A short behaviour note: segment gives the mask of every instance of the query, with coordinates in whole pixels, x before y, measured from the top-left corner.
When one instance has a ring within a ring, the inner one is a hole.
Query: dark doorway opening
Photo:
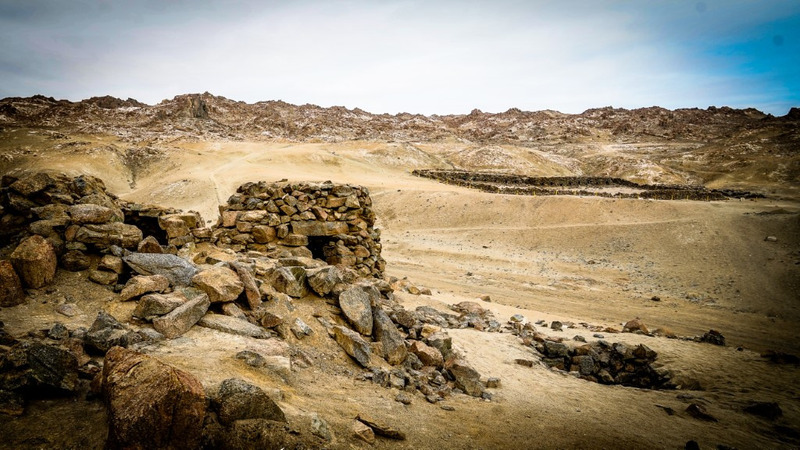
[[[311,252],[313,258],[328,262],[328,257],[332,255],[332,251],[335,247],[335,242],[331,237],[325,236],[308,236],[308,248]]]
[[[158,217],[141,216],[137,214],[132,214],[127,211],[125,218],[125,223],[136,226],[142,230],[143,237],[147,237],[149,235],[155,237],[161,245],[168,245],[168,239],[166,231],[162,230],[158,223]]]

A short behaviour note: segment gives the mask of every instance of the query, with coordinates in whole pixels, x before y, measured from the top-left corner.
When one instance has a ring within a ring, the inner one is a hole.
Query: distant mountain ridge
[[[130,139],[153,137],[150,132],[234,139],[275,138],[333,141],[367,139],[408,141],[417,140],[466,139],[473,142],[527,144],[550,142],[579,142],[589,139],[617,141],[640,140],[717,140],[743,131],[771,127],[783,128],[800,120],[800,109],[794,107],[786,116],[775,117],[752,108],[744,109],[717,107],[668,110],[657,106],[630,110],[610,107],[589,109],[579,114],[567,114],[550,110],[530,112],[513,108],[501,113],[485,113],[477,109],[463,115],[379,114],[337,106],[325,108],[310,104],[294,105],[281,101],[264,101],[251,104],[204,93],[179,95],[154,105],[147,105],[131,98],[124,100],[109,96],[93,97],[76,103],[38,95],[26,98],[12,97],[0,100],[0,126],[37,126],[79,129],[86,132],[105,132],[116,134],[122,129]]]

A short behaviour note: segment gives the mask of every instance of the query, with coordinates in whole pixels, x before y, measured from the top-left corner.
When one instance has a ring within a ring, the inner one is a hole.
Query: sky
[[[501,112],[513,107],[530,111],[550,109],[572,114],[603,106],[630,108],[659,106],[671,109],[714,106],[751,107],[779,116],[800,105],[800,0],[565,0],[561,1],[467,0],[327,0],[265,1],[159,0],[0,0],[0,97],[42,95],[75,101],[94,96],[110,95],[154,104],[179,94],[206,92],[249,103],[268,100],[363,109],[375,113],[465,114],[475,108],[488,112]]]

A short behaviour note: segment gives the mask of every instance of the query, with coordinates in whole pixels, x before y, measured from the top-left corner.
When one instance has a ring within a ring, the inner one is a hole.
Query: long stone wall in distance
[[[342,265],[352,267],[364,276],[382,276],[386,264],[381,255],[380,230],[374,228],[375,215],[372,209],[372,201],[366,187],[336,184],[328,181],[319,183],[291,183],[285,182],[269,183],[263,182],[247,183],[239,187],[229,199],[227,205],[220,206],[220,218],[212,232],[211,241],[217,245],[231,248],[238,251],[245,250],[268,252],[285,250],[297,256],[308,256],[323,260],[332,265]]]
[[[731,198],[763,198],[763,194],[727,189],[708,189],[703,186],[677,185],[661,185],[639,184],[624,179],[609,177],[534,177],[502,173],[488,173],[459,170],[427,169],[412,171],[413,175],[436,180],[443,183],[471,188],[492,193],[522,195],[567,195],[594,196],[614,198],[634,198],[660,200],[696,200],[701,201],[724,200]]]

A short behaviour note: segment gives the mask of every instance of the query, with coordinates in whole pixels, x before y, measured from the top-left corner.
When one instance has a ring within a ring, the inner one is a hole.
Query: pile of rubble
[[[195,326],[258,339],[280,338],[298,349],[314,329],[301,318],[284,312],[294,310],[295,299],[322,303],[333,313],[314,317],[343,351],[364,369],[359,378],[402,390],[397,401],[411,402],[409,394],[419,390],[432,404],[458,392],[489,399],[484,380],[454,349],[444,327],[500,328],[489,312],[466,302],[455,307],[460,316],[423,308],[408,312],[394,301],[393,286],[381,276],[384,264],[368,191],[361,187],[331,184],[287,184],[247,183],[221,210],[218,226],[206,229],[197,213],[126,203],[109,194],[99,179],[41,172],[3,179],[1,191],[2,223],[9,225],[3,244],[10,260],[0,260],[0,306],[11,307],[25,302],[27,296],[52,283],[59,268],[86,274],[86,278],[115,292],[115,302],[136,302],[130,323],[123,323],[101,310],[91,327],[69,330],[59,323],[47,330],[38,330],[21,339],[0,331],[0,412],[22,415],[26,398],[42,388],[69,395],[88,389],[104,397],[112,417],[111,440],[127,446],[145,419],[125,406],[129,400],[163,388],[143,382],[140,392],[124,372],[115,371],[116,360],[147,361],[150,368],[160,365],[134,350],[146,351],[151,343],[182,336]],[[226,434],[233,422],[223,404],[211,402]],[[242,351],[235,357],[257,367],[268,363],[257,352]],[[115,392],[122,386],[125,392],[119,401]],[[396,287],[407,289],[402,281],[392,280]],[[186,407],[193,411],[201,406],[193,404]],[[167,441],[150,441],[159,447]],[[188,384],[191,375],[180,375]],[[255,389],[238,386],[251,394]]]

